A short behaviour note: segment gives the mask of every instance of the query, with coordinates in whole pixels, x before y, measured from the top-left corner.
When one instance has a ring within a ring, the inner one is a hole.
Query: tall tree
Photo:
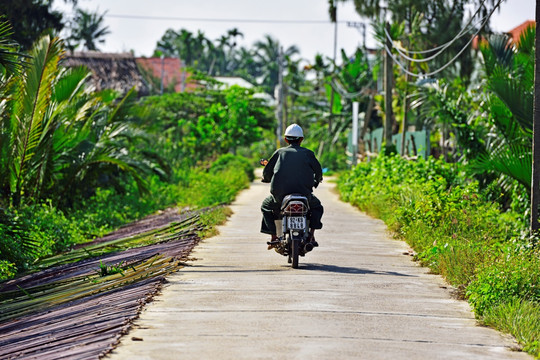
[[[91,12],[80,9],[76,9],[75,17],[71,26],[71,34],[68,41],[78,44],[82,43],[87,50],[96,51],[98,50],[97,43],[104,43],[105,41],[104,37],[111,32],[106,25],[104,27],[104,19],[105,13],[101,14]]]
[[[278,84],[279,68],[278,60],[279,58],[279,51],[281,46],[278,40],[268,35],[266,35],[263,41],[257,41],[254,45],[256,52],[256,58],[261,68],[262,75],[262,81],[261,85],[268,93],[273,94],[274,88]],[[293,45],[284,50],[284,58],[291,58],[299,53],[299,49]]]
[[[7,19],[13,27],[13,39],[20,44],[23,50],[27,50],[31,48],[32,44],[40,38],[44,33],[57,32],[61,31],[65,27],[65,22],[61,13],[52,9],[53,0],[2,0],[0,3],[0,15],[5,15]],[[68,3],[76,4],[78,0],[63,0]]]

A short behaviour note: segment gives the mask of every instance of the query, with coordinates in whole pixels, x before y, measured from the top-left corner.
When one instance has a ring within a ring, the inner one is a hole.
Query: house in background
[[[255,88],[255,85],[240,77],[217,76],[213,78],[219,83],[216,88],[220,90],[227,89],[234,85],[242,87],[247,89],[251,89]],[[253,95],[254,98],[258,98],[264,100],[266,104],[271,106],[275,104],[275,99],[270,95],[262,91],[256,91]]]
[[[515,28],[507,32],[507,34],[511,37],[514,42],[518,41],[521,35],[527,28],[536,26],[536,22],[532,20],[528,20],[523,23]]]
[[[143,76],[147,81],[152,93],[161,93],[161,87],[166,92],[176,92],[191,91],[196,88],[197,84],[190,80],[190,74],[184,66],[181,60],[177,58],[159,58],[161,57],[145,58],[141,57],[135,59]]]
[[[510,37],[511,41],[515,42],[519,39],[521,35],[527,28],[536,26],[536,22],[532,20],[528,20],[523,23],[505,33],[506,34]],[[479,47],[479,41],[480,37],[477,35],[473,38],[472,45],[473,49],[477,50]],[[484,42],[486,38],[482,37],[480,41]]]
[[[104,53],[92,51],[87,52],[80,52],[68,53],[62,61],[62,65],[67,67],[86,66],[92,73],[91,83],[98,91],[106,89],[112,89],[122,94],[127,93],[133,86],[137,91],[140,96],[149,95],[149,89],[138,68],[136,60],[131,53]]]
[[[190,75],[182,64],[181,60],[177,58],[136,58],[130,53],[104,53],[92,51],[84,52],[67,53],[62,61],[62,65],[67,67],[86,66],[92,73],[91,83],[97,90],[112,89],[125,95],[133,86],[140,96],[161,93],[161,82],[163,79],[163,91],[168,92],[192,91],[198,84],[190,80]]]

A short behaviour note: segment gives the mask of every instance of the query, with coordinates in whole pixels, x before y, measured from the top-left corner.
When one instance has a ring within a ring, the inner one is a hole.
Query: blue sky
[[[282,23],[256,23],[228,21],[224,22],[190,21],[184,19],[196,19],[316,20],[328,20],[328,0],[275,0],[269,1],[253,0],[79,0],[79,6],[89,10],[107,11],[106,24],[111,31],[100,49],[106,52],[124,52],[134,50],[137,56],[150,56],[158,40],[168,28],[178,29],[185,28],[193,32],[201,29],[209,39],[215,39],[235,26],[245,35],[238,44],[249,46],[267,34],[279,39],[284,46],[297,45],[300,49],[302,57],[312,60],[317,52],[331,57],[333,53],[334,27],[329,23],[306,23],[302,24]],[[493,15],[492,26],[497,31],[508,31],[528,19],[534,19],[536,1],[532,0],[506,0],[499,11]],[[338,24],[338,48],[344,48],[349,55],[362,40],[361,34],[357,29],[349,27],[345,24]],[[338,19],[359,22],[364,20],[357,15],[351,2],[343,4],[339,3]],[[126,15],[176,18],[174,19],[140,19],[116,17],[116,15]],[[62,9],[68,9],[62,1],[56,0],[55,6]],[[374,47],[375,43],[368,32],[368,46]]]

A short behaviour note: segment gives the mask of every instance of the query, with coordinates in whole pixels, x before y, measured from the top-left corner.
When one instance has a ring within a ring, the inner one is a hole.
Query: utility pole
[[[355,100],[352,104],[352,164],[353,168],[357,163],[358,153],[358,120],[359,102]]]
[[[333,61],[335,67],[337,53],[337,35],[338,31],[337,12],[337,0],[333,0],[331,10],[331,19],[334,23],[334,42]],[[332,129],[334,98],[335,92],[334,88],[331,83],[330,107],[329,120],[328,124],[329,126],[329,133],[331,133]]]
[[[405,145],[406,140],[406,136],[408,125],[408,117],[409,103],[408,86],[409,78],[409,74],[405,74],[405,94],[403,107],[404,109],[403,117],[403,121],[402,125],[403,125],[401,137],[401,146],[400,153],[402,157],[405,156],[406,148],[406,143]],[[406,67],[409,68],[409,66]]]
[[[283,92],[283,49],[281,46],[279,50],[278,61],[278,84],[275,90],[274,94],[278,103],[276,108],[277,122],[276,137],[277,135],[277,148],[281,147],[282,143],[282,137],[284,114],[284,106],[283,99],[284,101]]]
[[[400,153],[403,158],[405,156],[406,148],[405,150],[406,144],[406,136],[408,125],[408,121],[409,99],[408,89],[409,77],[408,71],[405,75],[405,90],[404,105],[403,122],[402,124],[403,126],[401,138],[401,146]],[[409,34],[412,34],[412,28],[411,21],[409,21]],[[407,61],[407,70],[411,71],[410,70],[411,66],[409,61]],[[410,42],[408,45],[410,48]]]
[[[533,123],[532,166],[531,193],[531,212],[530,225],[531,233],[535,233],[539,230],[538,213],[538,209],[540,201],[540,135],[540,70],[539,72],[540,53],[539,49],[540,43],[540,37],[536,33],[535,46],[535,67],[534,90],[534,100]],[[536,29],[540,18],[540,8],[539,1],[537,0],[536,5]]]
[[[386,36],[384,57],[385,63],[384,70],[385,68],[385,119],[384,130],[385,151],[389,149],[392,144],[392,124],[393,120],[392,101],[393,73],[393,61],[389,53],[392,49],[392,44]],[[385,26],[387,31],[390,32],[390,26],[387,21]]]
[[[362,22],[353,22],[349,21],[345,24],[349,27],[352,27],[357,29],[358,31],[362,33],[363,41],[362,46],[363,44],[363,49],[366,50],[366,24]]]

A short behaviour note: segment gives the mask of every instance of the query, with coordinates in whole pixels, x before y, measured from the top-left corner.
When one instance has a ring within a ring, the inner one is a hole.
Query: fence
[[[405,134],[405,154],[401,154],[401,146],[402,134],[396,134],[392,136],[392,141],[400,155],[410,158],[417,158],[419,155],[425,159],[430,155],[430,135],[428,130],[424,130],[420,131],[407,131]],[[365,135],[363,139],[359,142],[358,157],[360,159],[368,158],[372,156],[376,156],[381,150],[384,128],[378,128]],[[352,142],[352,131],[348,138],[347,154],[351,163],[354,150]]]

